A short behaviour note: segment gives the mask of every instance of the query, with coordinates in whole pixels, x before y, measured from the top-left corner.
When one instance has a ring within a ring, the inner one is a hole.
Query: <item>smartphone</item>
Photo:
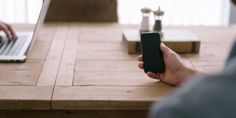
[[[143,57],[144,68],[144,72],[146,73],[148,72],[159,73],[163,73],[165,70],[165,66],[162,52],[160,48],[161,39],[160,38],[160,34],[157,32],[146,32],[141,34],[141,49]]]

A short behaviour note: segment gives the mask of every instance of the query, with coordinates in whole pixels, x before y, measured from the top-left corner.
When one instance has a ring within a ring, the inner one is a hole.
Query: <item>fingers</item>
[[[139,63],[138,66],[140,69],[144,69],[144,67],[143,63]]]
[[[6,25],[5,24],[1,24],[1,21],[0,24],[0,30],[1,30],[5,33],[8,38],[10,37],[10,34],[7,29],[8,29]]]
[[[163,74],[160,74],[160,80],[163,81],[165,73],[161,73]]]
[[[6,34],[7,38],[10,38],[8,39],[12,38],[16,38],[17,37],[16,34],[11,26],[3,22],[0,22],[0,30],[4,30],[2,31]]]
[[[138,61],[142,62],[143,60],[143,55],[139,55],[138,57]]]
[[[7,24],[4,24],[7,26],[8,30],[10,33],[12,37],[12,38],[16,39],[17,37],[15,32],[11,26]]]
[[[156,79],[160,79],[161,78],[161,74],[159,73],[157,74],[150,72],[145,73],[151,78]]]
[[[140,61],[140,64],[139,62],[138,66],[140,69],[144,69],[143,60],[143,56],[141,55],[138,56],[138,61]]]
[[[138,66],[140,69],[144,69],[143,60],[143,56],[141,55],[138,56],[138,61],[140,61],[140,64],[139,62]]]

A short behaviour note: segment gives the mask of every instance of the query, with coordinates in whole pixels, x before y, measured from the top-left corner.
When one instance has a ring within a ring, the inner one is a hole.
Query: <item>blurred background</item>
[[[155,10],[160,6],[165,12],[163,19],[163,25],[186,26],[198,25],[215,26],[228,25],[236,22],[235,8],[231,6],[230,1],[228,0],[52,0],[52,3],[50,7],[49,12],[47,16],[47,21],[80,21],[84,22],[88,21],[101,22],[118,22],[122,24],[140,24],[142,16],[140,9],[144,7],[149,7]],[[10,23],[36,23],[41,6],[43,0],[0,0],[0,20]]]
[[[1,20],[8,23],[17,23],[21,24],[24,23],[35,24],[37,21],[41,6],[42,6],[42,1],[44,0],[0,0],[0,20]]]

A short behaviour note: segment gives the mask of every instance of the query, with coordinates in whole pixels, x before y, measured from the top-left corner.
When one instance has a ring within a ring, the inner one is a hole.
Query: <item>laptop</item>
[[[24,62],[26,59],[28,54],[32,48],[37,37],[39,31],[43,23],[50,3],[50,0],[42,0],[44,1],[42,6],[40,10],[39,16],[37,20],[36,26],[35,26],[33,31],[31,32],[16,32],[17,36],[17,39],[8,39],[5,35],[1,35],[2,37],[0,41],[0,61],[2,62],[13,61],[20,62]],[[1,33],[3,34],[2,31]]]

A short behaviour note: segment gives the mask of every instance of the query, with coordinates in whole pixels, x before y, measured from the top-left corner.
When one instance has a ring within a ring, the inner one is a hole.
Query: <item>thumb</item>
[[[168,55],[169,54],[173,52],[172,50],[163,43],[161,43],[160,46],[161,51],[162,51],[164,56],[167,57]]]

